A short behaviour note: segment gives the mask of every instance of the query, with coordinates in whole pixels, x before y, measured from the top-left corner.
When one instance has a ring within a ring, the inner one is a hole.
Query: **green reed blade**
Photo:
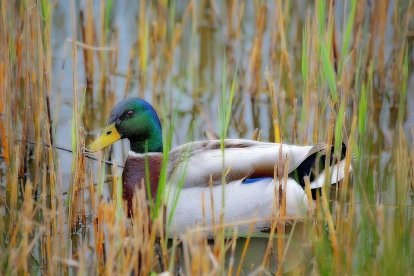
[[[367,115],[367,104],[368,106],[367,100],[367,96],[366,85],[363,83],[361,87],[360,100],[359,99],[358,118],[358,131],[360,136],[364,136],[365,134],[366,123]]]
[[[321,35],[319,35],[320,44],[322,63],[322,68],[324,75],[325,79],[327,80],[331,97],[332,101],[335,103],[339,102],[338,101],[338,95],[336,83],[336,75],[333,64],[332,63],[330,59],[329,54],[328,48]]]
[[[343,99],[341,102],[340,108],[338,112],[337,121],[336,119],[334,138],[335,136],[334,147],[334,156],[340,156],[340,152],[343,136],[342,131],[344,122],[345,110],[345,102]]]
[[[339,76],[342,73],[345,59],[347,57],[348,53],[349,46],[351,38],[351,35],[354,23],[355,16],[356,10],[356,6],[357,0],[351,0],[351,5],[350,10],[347,21],[345,31],[343,37],[343,41],[342,45],[341,56],[339,64]]]
[[[309,64],[308,57],[308,42],[307,44],[308,38],[307,29],[305,26],[302,33],[302,48],[301,69],[303,81],[306,86],[306,84],[308,77],[308,68]]]

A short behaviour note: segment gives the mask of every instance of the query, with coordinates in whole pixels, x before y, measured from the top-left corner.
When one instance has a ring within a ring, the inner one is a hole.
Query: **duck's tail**
[[[324,185],[325,181],[326,173],[325,167],[326,163],[327,151],[326,145],[322,144],[317,144],[310,152],[308,156],[294,171],[289,174],[289,176],[297,180],[304,189],[305,185],[304,177],[308,176],[310,180],[310,185],[311,189],[316,189],[320,188]],[[341,153],[340,158],[333,158],[334,149],[332,146],[330,160],[328,161],[329,167],[330,180],[328,180],[331,184],[335,184],[344,178],[346,169],[345,164],[346,148],[345,144],[342,144],[341,149]],[[352,168],[350,165],[349,172]]]

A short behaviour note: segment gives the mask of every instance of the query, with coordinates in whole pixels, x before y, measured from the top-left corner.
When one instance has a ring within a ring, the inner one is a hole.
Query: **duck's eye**
[[[132,117],[133,116],[133,112],[134,111],[131,110],[127,111],[126,115],[129,117]]]

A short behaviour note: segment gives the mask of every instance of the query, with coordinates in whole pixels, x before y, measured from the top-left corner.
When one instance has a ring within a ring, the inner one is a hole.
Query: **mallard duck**
[[[286,217],[301,217],[306,214],[309,204],[304,188],[305,184],[303,177],[308,175],[311,180],[310,189],[321,188],[325,181],[324,171],[314,176],[313,169],[318,159],[324,160],[324,153],[328,147],[324,144],[302,146],[237,139],[224,139],[224,150],[221,149],[221,140],[196,141],[182,145],[170,151],[168,170],[168,190],[169,198],[165,199],[167,215],[174,211],[169,227],[172,234],[182,233],[198,224],[211,225],[219,219],[219,214],[224,211],[224,223],[234,223],[256,219],[255,230],[260,231],[270,226],[269,218],[275,211],[275,189],[282,184],[286,197]],[[129,139],[130,149],[122,174],[123,186],[123,197],[128,203],[129,212],[131,212],[131,201],[136,188],[145,188],[144,180],[149,179],[152,197],[156,196],[163,155],[162,130],[160,120],[151,104],[140,98],[128,98],[117,103],[111,112],[108,125],[101,135],[87,148],[92,152],[99,151],[120,139]],[[344,177],[346,163],[342,160],[335,165],[332,165],[330,183],[336,183]],[[287,177],[275,177],[275,166],[288,169]],[[249,223],[239,225],[239,233],[248,230]],[[145,174],[145,161],[149,164],[149,178]],[[224,204],[221,198],[224,194]],[[223,178],[225,183],[223,188]]]

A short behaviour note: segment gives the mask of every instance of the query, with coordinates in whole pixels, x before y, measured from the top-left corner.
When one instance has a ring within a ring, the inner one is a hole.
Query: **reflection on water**
[[[266,267],[263,267],[264,256],[269,242],[269,238],[253,238],[244,258],[243,269],[243,273],[252,272],[267,271],[271,273],[276,273],[278,269],[277,264],[277,240],[282,238],[286,247],[283,257],[284,261],[283,266],[283,272],[296,274],[298,273],[307,275],[312,271],[314,264],[309,241],[309,235],[306,235],[306,228],[304,224],[300,222],[296,222],[292,228],[292,225],[288,226],[286,234],[282,237],[278,234],[273,240],[272,250],[269,255]],[[238,240],[234,256],[234,266],[237,267],[242,259],[243,249],[246,243],[246,239],[242,238]]]

